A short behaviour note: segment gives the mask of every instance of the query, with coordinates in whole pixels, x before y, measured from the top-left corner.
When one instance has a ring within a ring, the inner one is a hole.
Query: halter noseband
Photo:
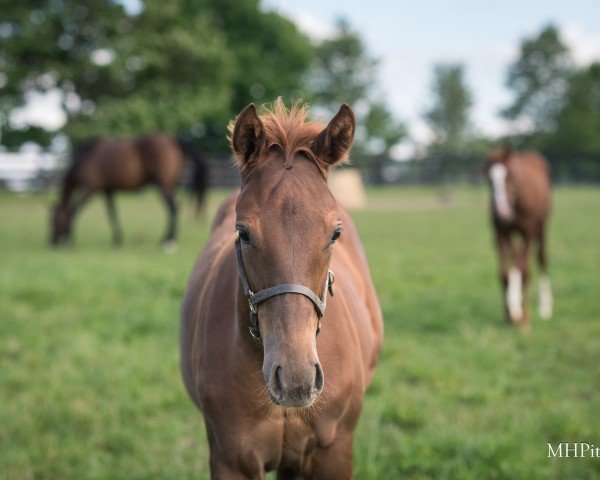
[[[318,317],[317,335],[321,328],[321,319],[325,313],[326,307],[327,291],[333,297],[333,284],[335,280],[335,276],[332,270],[328,269],[324,293],[320,299],[310,288],[297,284],[280,284],[260,291],[255,293],[250,289],[244,266],[242,253],[240,239],[236,237],[235,245],[238,269],[240,278],[246,299],[248,300],[250,311],[250,324],[249,331],[255,341],[262,344],[258,321],[257,306],[272,297],[286,293],[291,293],[303,295],[310,299],[315,307]]]

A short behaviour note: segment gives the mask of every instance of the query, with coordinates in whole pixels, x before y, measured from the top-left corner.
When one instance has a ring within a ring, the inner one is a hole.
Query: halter
[[[257,306],[272,297],[286,293],[291,293],[303,295],[310,299],[315,307],[318,317],[317,335],[321,328],[321,319],[325,313],[326,307],[327,291],[333,298],[333,284],[335,280],[335,276],[332,270],[328,269],[323,296],[320,298],[309,288],[305,286],[297,284],[280,284],[260,291],[255,293],[250,289],[244,266],[240,240],[238,236],[235,243],[237,262],[240,278],[246,299],[248,300],[250,311],[250,325],[249,330],[252,337],[257,343],[262,344],[258,321]]]

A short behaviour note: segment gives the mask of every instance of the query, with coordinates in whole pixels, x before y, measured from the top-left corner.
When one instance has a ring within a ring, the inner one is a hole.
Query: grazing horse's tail
[[[204,158],[196,147],[190,142],[179,137],[178,136],[177,141],[179,146],[183,152],[192,162],[192,171],[188,188],[196,194],[196,210],[198,214],[202,209],[205,199],[206,192],[208,188],[208,180],[209,174],[208,167]]]

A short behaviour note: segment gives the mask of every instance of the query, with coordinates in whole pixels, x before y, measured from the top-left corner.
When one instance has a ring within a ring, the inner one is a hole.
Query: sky
[[[431,100],[430,88],[433,64],[443,62],[459,62],[465,64],[467,84],[473,92],[474,102],[472,116],[474,128],[482,133],[495,136],[509,133],[509,125],[500,118],[497,112],[511,102],[511,94],[504,86],[507,66],[517,58],[520,41],[535,34],[551,21],[560,28],[563,39],[570,47],[577,63],[584,65],[600,58],[600,0],[505,0],[501,2],[466,0],[344,0],[262,0],[262,8],[277,11],[294,21],[302,31],[317,41],[335,34],[335,21],[343,16],[360,35],[371,55],[379,59],[378,81],[379,93],[397,118],[406,122],[413,140],[418,144],[429,140],[429,131],[422,117]],[[43,97],[34,93],[28,105],[12,118],[19,123],[34,123],[54,129],[67,119],[60,109],[60,93],[51,93]],[[140,0],[121,0],[131,12],[140,9]],[[397,153],[403,155],[402,148]]]
[[[499,118],[498,111],[510,103],[512,97],[504,85],[508,65],[517,58],[520,42],[525,38],[537,34],[547,23],[554,22],[560,29],[563,40],[572,48],[576,62],[583,65],[600,59],[600,0],[575,0],[569,1],[543,0],[505,0],[501,2],[464,0],[435,1],[431,0],[347,0],[343,1],[317,0],[263,0],[263,8],[273,9],[293,20],[306,34],[315,39],[326,38],[335,33],[335,20],[341,16],[346,18],[363,39],[369,52],[379,60],[379,84],[382,95],[397,118],[407,121],[412,136],[419,142],[428,141],[429,131],[422,117],[431,100],[432,65],[436,63],[459,62],[465,65],[467,82],[474,95],[473,119],[474,127],[482,133],[496,135],[507,133],[509,126]]]

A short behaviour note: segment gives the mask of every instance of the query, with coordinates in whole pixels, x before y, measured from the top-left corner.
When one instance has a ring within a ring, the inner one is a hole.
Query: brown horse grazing
[[[122,243],[122,234],[117,217],[113,195],[116,190],[138,190],[148,184],[153,184],[158,187],[168,208],[169,220],[164,245],[166,251],[173,250],[176,245],[176,228],[177,206],[173,197],[181,179],[187,155],[193,162],[192,187],[197,195],[198,209],[201,206],[207,186],[207,169],[201,157],[187,143],[164,134],[154,134],[130,139],[115,140],[101,139],[91,140],[74,150],[72,163],[65,176],[60,198],[53,211],[51,230],[51,244],[56,245],[72,241],[72,226],[74,218],[84,204],[96,193],[104,193],[113,233],[113,242],[118,245]]]
[[[501,266],[501,276],[507,321],[519,324],[525,329],[529,328],[528,288],[530,276],[528,257],[532,244],[537,243],[538,250],[537,255],[540,269],[539,290],[539,315],[546,319],[551,318],[553,301],[548,273],[546,229],[551,206],[551,188],[547,161],[537,153],[514,152],[509,144],[488,154],[486,173],[492,188],[492,218]],[[515,236],[523,237],[521,246],[516,240]]]
[[[266,471],[277,470],[279,479],[303,478],[350,479],[353,473],[353,437],[367,387],[371,381],[383,338],[382,315],[370,276],[367,260],[352,220],[339,206],[327,187],[328,168],[344,160],[351,146],[355,128],[354,114],[345,104],[326,127],[306,120],[307,108],[296,105],[288,112],[279,99],[272,110],[259,117],[253,104],[241,111],[231,132],[231,143],[242,178],[242,188],[219,208],[210,238],[191,274],[182,307],[181,330],[181,368],[185,386],[192,399],[203,412],[209,442],[212,479],[264,479]],[[330,269],[335,272],[335,286]]]

